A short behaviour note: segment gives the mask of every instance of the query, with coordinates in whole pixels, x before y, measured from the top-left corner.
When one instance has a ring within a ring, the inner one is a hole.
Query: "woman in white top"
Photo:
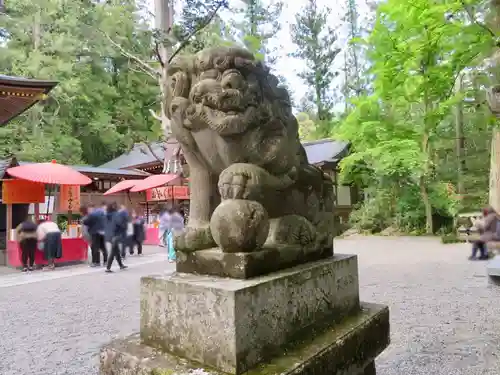
[[[37,233],[38,240],[43,244],[44,257],[48,262],[48,266],[44,269],[48,270],[52,270],[55,268],[54,259],[62,258],[62,239],[60,230],[58,226],[55,222],[42,220],[38,224]]]

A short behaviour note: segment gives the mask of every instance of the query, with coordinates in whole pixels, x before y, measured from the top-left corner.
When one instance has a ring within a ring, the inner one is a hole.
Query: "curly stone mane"
[[[277,120],[286,127],[287,135],[298,138],[298,125],[292,113],[290,100],[287,90],[279,86],[279,81],[262,62],[256,60],[252,54],[245,49],[232,47],[218,47],[202,51],[193,56],[177,58],[169,67],[169,92],[171,104],[167,114],[175,121],[182,121],[182,126],[192,131],[209,127],[222,136],[230,136],[241,134],[254,127]]]

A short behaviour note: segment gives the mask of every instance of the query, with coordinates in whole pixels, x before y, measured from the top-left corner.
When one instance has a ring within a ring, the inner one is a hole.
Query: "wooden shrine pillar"
[[[13,205],[9,203],[7,204],[6,205],[6,237],[7,241],[9,241],[13,240],[12,236],[13,222]]]
[[[34,203],[34,219],[35,223],[39,223],[38,222],[40,215],[40,207],[39,203]]]

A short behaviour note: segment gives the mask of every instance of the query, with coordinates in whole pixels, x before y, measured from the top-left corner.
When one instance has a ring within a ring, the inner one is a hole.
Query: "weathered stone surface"
[[[488,280],[489,284],[494,285],[500,285],[500,255],[496,255],[489,261],[488,262],[486,267],[488,278]]]
[[[250,252],[260,250],[266,241],[269,231],[270,226],[267,212],[261,204],[255,201],[236,199],[222,202],[215,210],[212,216],[210,223],[211,232],[216,243],[223,252]]]
[[[486,268],[487,268],[487,272],[488,276],[493,276],[500,277],[500,255],[498,255],[489,261]]]
[[[226,222],[217,221],[209,226],[215,209],[225,201],[242,200],[259,202],[271,221],[275,220],[272,233],[277,235],[266,238],[268,243],[274,245],[293,245],[304,244],[311,248],[330,248],[333,243],[333,228],[328,224],[333,223],[334,186],[331,178],[320,169],[309,164],[307,155],[299,139],[297,121],[294,116],[288,92],[261,62],[246,49],[222,46],[201,51],[195,55],[178,57],[169,66],[169,95],[171,101],[165,113],[171,120],[173,134],[179,142],[190,171],[190,218],[187,229],[175,237],[176,251],[187,252],[212,248],[216,239],[232,242],[230,238],[224,238]],[[261,229],[244,232],[244,223],[253,219],[251,213],[247,212],[245,217],[239,217],[233,225],[241,225],[240,231],[232,227],[229,231],[238,233],[233,243],[218,244],[225,251],[235,250],[248,251],[246,245],[262,242]],[[283,232],[291,235],[282,236]]]
[[[240,374],[273,356],[292,339],[310,333],[312,329],[327,320],[332,321],[341,319],[359,310],[359,291],[356,255],[337,255],[332,258],[306,264],[250,280],[237,280],[177,273],[173,275],[143,278],[141,294],[141,337],[145,344],[232,374]]]
[[[247,253],[243,252],[237,253],[227,253],[215,248],[193,252],[177,252],[176,271],[184,273],[192,273],[202,275],[208,275],[224,277],[229,277],[237,279],[247,279],[292,267],[300,264],[332,257],[333,253],[333,248],[327,248],[307,251],[303,248],[299,246],[278,246],[266,247],[258,251]]]
[[[374,358],[380,354],[389,344],[389,312],[387,307],[378,305],[363,303],[360,312],[338,323],[328,324],[322,329],[310,330],[306,338],[302,338],[289,342],[275,358],[249,371],[249,375],[375,375]],[[133,335],[128,338],[114,341],[101,350],[100,363],[100,375],[192,375],[196,374],[213,375],[225,375],[221,371],[202,366],[168,353],[161,353],[141,343],[139,335]]]

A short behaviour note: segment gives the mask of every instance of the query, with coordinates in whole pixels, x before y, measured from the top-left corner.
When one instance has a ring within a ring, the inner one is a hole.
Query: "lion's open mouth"
[[[226,136],[234,135],[243,133],[256,122],[256,114],[257,108],[252,106],[247,107],[244,111],[226,111],[215,109],[205,105],[198,105],[196,109],[193,108],[194,111],[189,115],[191,121],[199,123],[204,123],[221,135]]]
[[[251,111],[252,113],[256,108],[252,106],[248,106],[243,109],[234,110],[236,109],[215,108],[209,105],[204,105],[203,110],[208,114],[216,118],[225,118],[232,117],[247,118]]]
[[[228,89],[221,92],[216,92],[210,93],[201,98],[202,99],[197,102],[215,111],[224,113],[225,115],[236,116],[245,113],[249,107],[257,105],[255,97],[249,93],[242,93],[241,91],[233,89]]]

